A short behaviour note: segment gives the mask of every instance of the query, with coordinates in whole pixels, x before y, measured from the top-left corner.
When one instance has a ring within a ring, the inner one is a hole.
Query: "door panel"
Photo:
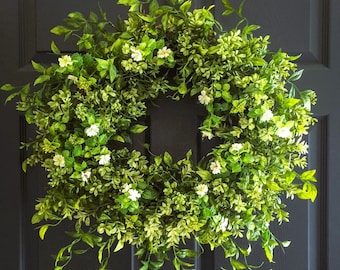
[[[337,32],[340,22],[340,17],[337,13],[340,8],[339,0],[289,0],[285,1],[258,0],[246,2],[244,13],[250,23],[262,25],[256,34],[271,35],[271,49],[274,51],[280,48],[292,55],[302,53],[299,63],[306,71],[299,83],[301,89],[315,89],[318,96],[318,103],[313,110],[320,121],[312,129],[308,139],[310,145],[309,166],[318,170],[319,194],[315,203],[296,200],[287,202],[291,223],[281,225],[273,224],[273,231],[277,233],[279,239],[292,241],[291,246],[283,253],[278,247],[275,252],[275,264],[271,265],[267,263],[260,269],[291,270],[336,270],[340,264],[340,231],[340,221],[339,200],[340,184],[337,177],[340,173],[339,160],[340,140],[339,101],[340,69],[339,58],[340,38]],[[15,110],[15,104],[11,103],[0,107],[0,119],[3,124],[0,133],[0,168],[2,175],[3,186],[0,190],[0,211],[1,219],[0,228],[2,244],[0,255],[1,268],[15,270],[46,270],[53,269],[53,259],[50,255],[56,253],[61,243],[67,243],[68,239],[63,231],[69,229],[67,224],[62,228],[49,230],[44,241],[38,240],[38,233],[30,222],[36,198],[43,195],[46,180],[44,172],[38,168],[30,169],[27,174],[22,173],[20,164],[25,154],[19,150],[20,143],[35,132],[24,124],[23,118]],[[50,43],[54,39],[63,51],[71,51],[75,49],[71,42],[63,43],[61,39],[50,34],[49,30],[54,26],[62,23],[63,18],[70,12],[78,10],[87,14],[91,10],[98,11],[97,1],[87,0],[3,0],[0,11],[0,85],[9,81],[19,85],[33,79],[34,73],[28,64],[32,59],[44,63],[51,62]],[[150,143],[152,152],[158,154],[168,150],[177,159],[183,157],[188,149],[193,149],[196,160],[209,150],[210,144],[202,143],[197,133],[197,128],[204,114],[194,100],[188,98],[180,102],[172,102],[163,98],[157,101],[159,107],[150,107],[148,122],[151,130],[144,137],[136,139],[136,146],[140,149],[143,142]],[[200,270],[217,270],[226,265],[222,250],[211,252],[207,247],[204,255],[197,259],[195,269]],[[108,269],[134,270],[138,268],[138,261],[132,256],[134,249],[126,246],[123,251],[112,255],[112,262]],[[87,255],[79,256],[68,268],[76,270],[96,269],[96,254],[92,256]],[[220,1],[202,1],[193,1],[195,8],[215,3],[215,17],[227,27],[234,26],[234,19],[220,17],[223,9]],[[112,0],[101,0],[100,4],[105,10],[113,21],[117,15],[126,16],[126,8],[115,4]],[[251,258],[251,264],[259,264],[265,259],[259,243],[254,243],[255,251]],[[4,93],[0,93],[0,102],[2,105],[6,97]],[[168,265],[163,269],[172,269]]]

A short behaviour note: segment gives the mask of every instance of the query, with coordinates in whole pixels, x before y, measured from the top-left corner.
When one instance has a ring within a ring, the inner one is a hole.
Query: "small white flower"
[[[170,48],[169,50],[166,46],[164,47],[163,48],[158,50],[157,55],[158,58],[167,58],[171,53],[172,52]]]
[[[142,54],[140,50],[133,48],[131,48],[131,58],[135,61],[137,62],[142,61]]]
[[[91,175],[91,172],[89,171],[85,171],[87,172],[81,172],[81,175],[82,181],[87,182]]]
[[[72,75],[68,75],[68,77],[67,78],[72,81],[73,81],[74,85],[75,84],[78,82],[78,78],[76,76]]]
[[[289,197],[292,201],[293,200],[295,196],[293,195],[295,194],[287,191],[286,196],[287,200]]]
[[[279,127],[276,133],[276,135],[282,138],[288,138],[292,136],[292,131],[291,133],[290,128],[286,127],[281,127],[280,129]]]
[[[269,121],[273,118],[273,114],[271,110],[270,111],[269,109],[265,111],[260,120],[261,122],[265,122]]]
[[[54,165],[60,167],[65,167],[65,159],[62,155],[58,154],[57,154],[53,157]]]
[[[243,146],[241,143],[235,143],[231,145],[230,150],[231,151],[236,151],[237,152],[241,150]]]
[[[208,190],[208,186],[205,184],[200,184],[196,187],[196,191],[197,195],[201,196],[201,197],[205,195],[206,193],[207,195]]]
[[[210,167],[211,170],[213,174],[219,174],[221,171],[221,166],[219,162],[220,161],[213,161],[215,162],[211,162]]]
[[[131,189],[132,185],[127,183],[124,183],[122,187],[122,192],[125,193],[127,192]]]
[[[211,99],[208,95],[207,95],[205,90],[202,90],[200,95],[198,97],[199,102],[204,105],[208,105],[210,103]]]
[[[111,157],[110,154],[105,154],[107,155],[101,155],[100,157],[99,164],[102,165],[107,165],[110,161]]]
[[[211,132],[207,131],[203,131],[201,132],[202,134],[203,139],[204,138],[208,138],[206,139],[211,140],[214,136]]]
[[[142,196],[140,194],[137,190],[134,189],[130,189],[128,190],[129,196],[127,197],[133,201],[135,201]]]
[[[97,135],[99,132],[99,126],[97,124],[93,124],[85,130],[85,132],[88,137],[92,137]]]
[[[64,55],[64,56],[58,58],[59,66],[62,67],[66,67],[73,64],[72,58],[68,55]]]
[[[223,217],[221,221],[221,223],[220,227],[221,231],[224,231],[222,232],[226,231],[228,224],[228,218],[224,217]]]

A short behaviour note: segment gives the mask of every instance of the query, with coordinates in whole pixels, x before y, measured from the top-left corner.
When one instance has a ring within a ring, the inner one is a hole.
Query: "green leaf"
[[[123,137],[119,135],[115,135],[112,139],[116,141],[118,141],[124,143],[125,143],[125,141]]]
[[[196,172],[202,179],[203,180],[210,180],[212,177],[211,173],[209,171],[201,169],[200,169],[197,171]]]
[[[86,233],[84,234],[82,234],[81,239],[84,243],[88,244],[89,246],[93,248],[94,246],[94,239],[92,234]]]
[[[289,98],[291,98],[295,97],[297,89],[297,87],[293,84],[291,84],[291,87],[289,91],[289,96],[288,94]]]
[[[112,63],[109,68],[109,77],[111,84],[117,76],[117,70],[116,68]]]
[[[138,11],[140,5],[140,1],[138,0],[118,0],[118,4],[127,5],[125,6],[130,6],[129,12]]]
[[[149,270],[149,261],[142,261],[143,266],[138,270]]]
[[[26,174],[27,170],[27,159],[25,159],[22,163],[22,169]]]
[[[137,14],[138,16],[139,17],[143,20],[149,23],[153,22],[155,19],[153,16],[147,16],[140,13]]]
[[[78,255],[81,255],[87,252],[89,250],[87,249],[82,249],[78,250],[74,250],[73,252]]]
[[[39,230],[39,236],[41,240],[44,240],[44,237],[46,232],[49,227],[49,224],[44,224],[46,225],[41,226]]]
[[[273,262],[273,248],[268,245],[264,245],[263,250],[264,248],[265,254],[269,262]]]
[[[242,31],[242,33],[247,35],[252,33],[254,31],[260,28],[260,26],[256,25],[248,25],[244,27]]]
[[[45,72],[45,68],[40,64],[32,60],[31,63],[33,68],[37,71],[41,73],[44,73]]]
[[[252,249],[250,243],[247,249],[244,249],[239,247],[239,249],[243,255],[248,256],[250,255]]]
[[[97,68],[99,71],[103,70],[107,71],[109,67],[109,63],[108,60],[100,59],[101,58],[96,58],[97,64],[98,62]]]
[[[73,167],[74,161],[74,157],[65,157],[65,166],[69,168]]]
[[[152,0],[149,6],[150,14],[152,14],[157,11],[159,7],[158,0]]]
[[[222,0],[222,2],[225,8],[225,11],[221,14],[223,15],[227,15],[231,14],[236,10],[230,5],[229,0]]]
[[[294,171],[289,171],[291,172],[287,172],[285,175],[286,180],[288,184],[291,184],[294,180],[296,177],[296,172]]]
[[[43,220],[43,216],[38,213],[36,213],[32,216],[31,221],[31,223],[34,224],[36,224],[42,221]]]
[[[317,189],[314,184],[310,183],[311,182],[308,182],[304,183],[303,187],[297,194],[300,199],[308,200],[309,199],[313,202],[314,202],[317,196]]]
[[[98,143],[101,145],[105,145],[108,141],[108,136],[105,134],[101,134],[98,139]]]
[[[162,157],[160,156],[156,156],[154,157],[154,161],[157,167],[158,166],[160,165],[162,161]]]
[[[57,255],[55,260],[58,261],[60,261],[62,259],[64,251],[65,251],[67,247],[62,247],[59,251]],[[60,269],[62,269],[61,267]]]
[[[147,200],[152,200],[157,198],[158,196],[158,192],[156,190],[152,189],[148,189],[146,190],[142,193],[142,197]]]
[[[178,88],[178,92],[183,95],[187,93],[187,87],[185,83],[186,82],[182,82],[179,86]]]
[[[74,162],[74,169],[77,171],[85,171],[83,170],[87,167],[87,163],[85,161],[81,161],[83,162],[81,163]]]
[[[137,134],[141,133],[147,129],[148,127],[149,126],[139,125],[141,124],[137,124],[135,125],[130,128],[130,132]]]
[[[246,269],[246,266],[240,262],[235,260],[231,258],[230,257],[230,262],[233,267],[233,268],[238,270],[239,269]]]
[[[188,12],[191,7],[192,3],[191,1],[185,1],[180,7],[179,9],[185,14]]]
[[[60,26],[57,26],[53,28],[52,28],[50,32],[57,35],[65,35],[69,34],[72,30],[71,30],[68,28],[64,26],[58,25]]]
[[[86,21],[85,17],[84,16],[81,12],[77,11],[76,12],[72,12],[68,14],[68,17],[74,19],[82,21]]]
[[[259,57],[255,57],[251,59],[251,62],[256,66],[264,66],[267,62],[262,58]]]
[[[30,85],[29,83],[27,84],[21,88],[20,93],[21,98],[24,102],[26,99],[26,98],[28,95],[30,91]]]
[[[166,165],[171,166],[172,164],[172,159],[171,155],[167,152],[165,152],[163,158],[164,161]]]
[[[102,245],[98,251],[98,255],[97,256],[99,264],[100,263],[102,262],[103,254],[103,252],[106,246],[104,245]]]
[[[122,241],[118,241],[118,242],[113,252],[117,252],[122,249],[123,249],[124,245],[124,242]]]
[[[50,80],[50,76],[48,75],[40,75],[39,78],[38,76],[34,82],[34,86],[35,86],[42,83],[47,81]]]
[[[11,84],[5,84],[3,85],[2,85],[0,89],[4,91],[11,91],[16,88]]]
[[[11,94],[6,98],[5,103],[10,102],[14,97],[15,99],[15,97],[20,95],[20,92],[15,92]]]
[[[96,145],[96,139],[93,137],[89,137],[91,138],[87,138],[85,142],[86,146],[93,147]]]
[[[266,183],[266,185],[267,185],[269,189],[276,191],[279,191],[283,189],[275,182],[270,180],[269,179]]]
[[[82,146],[80,145],[76,145],[73,150],[73,156],[76,157],[81,156],[82,154]]]
[[[311,90],[306,90],[304,91],[299,92],[301,101],[303,102],[305,108],[310,111],[311,109],[311,101],[310,94],[314,92]]]
[[[197,251],[189,249],[181,249],[177,251],[176,250],[176,255],[181,258],[183,259],[186,258],[195,258],[199,253]]]
[[[317,181],[314,175],[315,175],[316,171],[315,169],[313,170],[309,170],[304,172],[300,175],[300,179],[303,181],[307,181],[308,180],[313,182],[317,182]]]
[[[62,54],[61,53],[59,49],[56,45],[54,41],[52,41],[51,44],[51,49],[54,54],[58,55]]]
[[[293,82],[291,81],[296,81],[300,79],[304,71],[303,69],[300,70],[295,72],[289,77],[288,81]]]
[[[174,267],[175,267],[176,270],[180,270],[180,262],[178,258],[176,257],[175,257],[172,262]]]
[[[292,107],[298,103],[300,102],[300,100],[295,98],[287,98],[284,102],[284,106],[287,107]]]
[[[285,241],[281,243],[283,247],[285,247],[286,248],[290,246],[291,242],[292,241]]]

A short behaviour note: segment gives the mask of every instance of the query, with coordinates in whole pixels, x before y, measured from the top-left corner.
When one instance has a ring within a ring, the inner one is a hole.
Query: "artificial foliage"
[[[215,18],[213,6],[192,10],[190,1],[172,0],[166,5],[161,5],[155,0],[118,0],[118,4],[129,6],[128,18],[113,24],[102,9],[100,16],[91,12],[88,18],[77,11],[68,15],[65,25],[53,28],[52,33],[66,37],[76,36],[79,51],[71,54],[62,53],[53,41],[50,47],[59,60],[47,66],[32,61],[33,68],[40,74],[32,84],[25,85],[8,96],[7,101],[19,96],[17,110],[24,112],[27,122],[36,126],[36,137],[23,144],[30,154],[23,164],[23,168],[39,164],[46,170],[48,182],[45,196],[38,200],[32,222],[40,225],[39,235],[43,240],[47,229],[67,220],[75,225],[70,244],[60,249],[55,261],[55,270],[64,269],[74,254],[86,252],[76,247],[82,243],[98,250],[99,269],[106,269],[111,252],[118,252],[126,245],[134,245],[142,264],[141,270],[160,269],[166,260],[170,260],[175,269],[190,269],[193,265],[191,259],[202,251],[184,248],[190,238],[206,248],[222,248],[233,269],[252,269],[245,258],[250,254],[252,242],[260,241],[267,259],[273,262],[273,251],[276,246],[286,247],[289,243],[279,241],[271,231],[270,226],[274,221],[287,222],[289,215],[282,201],[284,197],[315,200],[317,192],[315,185],[315,170],[306,170],[308,146],[305,140],[309,127],[315,122],[310,107],[317,100],[312,90],[299,91],[294,83],[303,74],[295,62],[297,58],[282,51],[272,52],[268,48],[269,36],[254,36],[254,32],[258,27],[244,22],[226,31]],[[147,112],[148,105],[162,93],[175,101],[189,95],[206,109],[206,117],[199,128],[203,140],[218,140],[215,147],[197,164],[193,163],[191,150],[180,160],[174,161],[169,153],[147,156],[129,146],[131,133],[144,133],[148,127],[137,123]],[[233,9],[226,0],[222,0],[227,16]],[[16,88],[6,83],[1,90],[10,91]],[[237,239],[250,244],[240,246]]]

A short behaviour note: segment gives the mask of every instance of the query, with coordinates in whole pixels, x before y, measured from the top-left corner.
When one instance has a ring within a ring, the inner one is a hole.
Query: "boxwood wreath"
[[[269,52],[269,36],[254,37],[253,32],[258,26],[243,23],[226,32],[212,14],[213,6],[192,10],[190,1],[170,0],[168,5],[161,5],[155,0],[119,0],[118,3],[129,6],[128,19],[120,21],[115,25],[109,21],[103,9],[100,18],[93,12],[87,17],[78,12],[69,14],[65,25],[53,28],[52,33],[67,37],[76,36],[79,53],[62,54],[53,41],[50,47],[59,60],[47,66],[32,62],[33,68],[40,73],[33,83],[25,85],[7,97],[8,101],[19,95],[21,99],[16,109],[24,112],[27,122],[36,126],[37,132],[35,139],[23,145],[32,151],[22,166],[40,164],[47,171],[48,183],[45,197],[38,200],[32,222],[41,224],[39,234],[42,240],[48,228],[56,226],[66,219],[74,223],[74,231],[68,234],[73,238],[69,245],[61,248],[55,259],[55,269],[63,269],[70,261],[73,255],[87,251],[76,247],[82,243],[97,249],[100,269],[106,269],[111,252],[117,252],[127,244],[134,245],[143,265],[140,269],[160,269],[166,260],[170,260],[175,269],[188,269],[194,265],[189,260],[203,252],[204,244],[213,249],[221,246],[233,269],[253,269],[247,262],[253,241],[261,241],[267,260],[273,262],[273,251],[276,246],[286,247],[289,243],[278,240],[271,231],[270,223],[288,221],[288,213],[281,198],[285,197],[315,200],[317,192],[315,185],[315,170],[303,170],[307,165],[306,156],[308,147],[304,139],[309,127],[315,122],[310,107],[317,99],[312,90],[298,91],[294,83],[303,74],[294,61],[298,58],[281,51]],[[118,148],[110,147],[113,141],[130,144],[130,133],[142,133],[147,127],[135,122],[147,114],[147,104],[161,94],[165,94],[175,101],[189,94],[206,109],[207,115],[199,129],[204,140],[218,139],[218,144],[197,164],[193,163],[190,150],[182,160],[174,161],[168,152],[150,158],[125,144]],[[203,249],[195,251],[182,246],[189,239],[194,239]],[[233,11],[227,0],[223,0],[225,16]],[[16,88],[6,83],[1,90],[9,91]],[[241,246],[237,239],[246,239]]]

